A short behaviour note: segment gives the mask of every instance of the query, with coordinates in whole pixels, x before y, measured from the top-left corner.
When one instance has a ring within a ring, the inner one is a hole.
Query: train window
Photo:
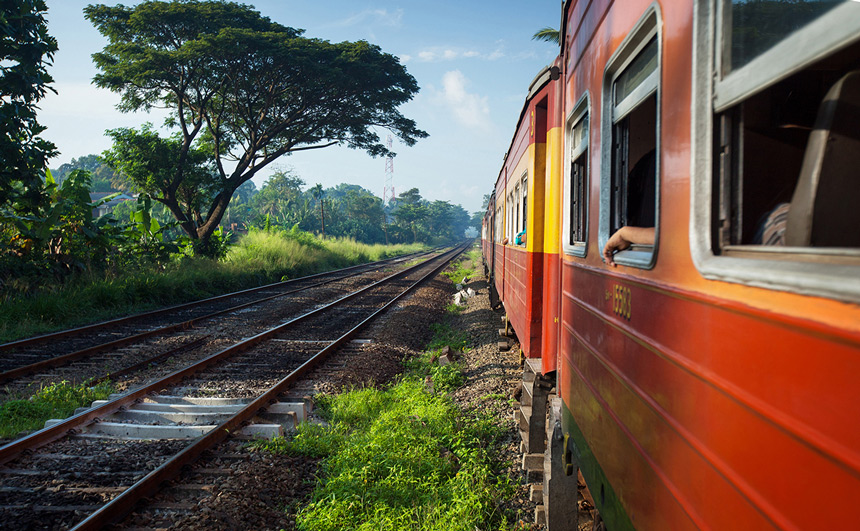
[[[514,238],[520,232],[521,228],[521,221],[520,216],[521,212],[520,208],[521,198],[521,192],[519,183],[517,183],[514,190],[514,228],[513,226]]]
[[[569,158],[566,169],[567,173],[564,185],[564,248],[565,252],[579,256],[586,256],[588,177],[588,150],[589,128],[588,99],[586,94],[576,106],[568,121],[568,154]]]
[[[693,236],[691,244],[696,265],[706,277],[849,300],[860,300],[860,288],[854,280],[860,276],[860,213],[850,200],[860,194],[860,96],[860,3],[831,1],[761,2],[725,1],[717,7],[704,0],[697,3],[694,93],[692,209]]]
[[[800,0],[772,2],[751,2],[747,0],[723,0],[712,17],[717,36],[713,49],[720,74],[715,86],[714,100],[717,108],[723,109],[737,103],[756,92],[785,78],[809,66],[831,52],[857,39],[860,20],[860,2],[845,0]],[[703,16],[709,14],[712,7],[699,11]]]
[[[657,12],[653,7],[617,51],[607,67],[603,98],[604,110],[603,137],[610,141],[604,141],[603,163],[612,170],[601,182],[601,208],[600,243],[602,247],[614,232],[626,226],[653,228],[655,244],[638,244],[616,254],[615,263],[644,268],[654,267],[656,244],[658,231],[659,165],[658,149],[659,121],[660,42],[658,36]]]
[[[522,179],[522,188],[521,186],[522,194],[522,230],[527,230],[527,208],[528,186],[527,175],[524,175]]]

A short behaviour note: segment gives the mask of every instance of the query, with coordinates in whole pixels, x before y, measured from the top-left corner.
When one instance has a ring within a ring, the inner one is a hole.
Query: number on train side
[[[620,317],[630,320],[632,312],[632,295],[629,288],[621,285],[615,284],[612,300],[613,300],[613,312]]]

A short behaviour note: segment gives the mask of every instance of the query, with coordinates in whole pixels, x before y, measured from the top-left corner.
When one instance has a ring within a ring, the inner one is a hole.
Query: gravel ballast
[[[438,275],[359,335],[373,342],[354,344],[333,356],[331,365],[342,369],[318,371],[310,375],[305,385],[313,393],[331,393],[367,385],[386,385],[402,371],[402,360],[421,354],[432,338],[431,324],[446,320],[451,327],[463,331],[468,339],[468,349],[458,360],[466,376],[466,383],[452,394],[452,400],[466,411],[477,410],[492,417],[504,433],[496,458],[505,465],[504,471],[516,486],[515,497],[500,501],[500,509],[521,522],[519,529],[541,529],[533,523],[535,504],[529,500],[528,486],[523,483],[524,475],[520,469],[519,436],[514,419],[514,395],[522,375],[517,348],[501,353],[498,348],[499,312],[490,309],[487,281],[480,277],[467,282],[464,288],[472,288],[477,295],[465,300],[462,311],[454,315],[445,312],[456,290],[448,279]],[[256,529],[295,529],[295,514],[309,499],[313,486],[322,470],[314,459],[270,455],[251,450],[237,444],[231,451],[250,455],[233,463],[229,480],[215,486],[211,495],[199,501],[195,511],[183,518],[173,520],[167,527],[171,529],[236,529],[237,524],[247,524]],[[122,527],[136,527],[154,523],[149,517],[138,514],[128,519]],[[200,462],[197,467],[217,466]],[[480,264],[473,264],[473,269],[480,272]]]

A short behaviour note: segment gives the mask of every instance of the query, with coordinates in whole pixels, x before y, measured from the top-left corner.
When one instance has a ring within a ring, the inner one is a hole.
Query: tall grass
[[[163,269],[141,267],[136,270],[121,272],[105,279],[84,275],[70,282],[47,289],[28,297],[7,297],[0,302],[0,342],[4,342],[167,305],[177,304],[242,289],[421,250],[422,245],[367,245],[344,239],[324,240],[300,231],[272,232],[254,231],[242,237],[231,248],[223,262],[202,258],[180,257]]]
[[[62,381],[42,388],[28,399],[10,400],[0,404],[0,438],[12,438],[23,431],[28,431],[42,428],[46,420],[54,418],[65,418],[69,416],[79,407],[89,406],[93,401],[105,399],[113,392],[113,386],[107,381],[90,388],[86,382],[75,386],[66,381]]]

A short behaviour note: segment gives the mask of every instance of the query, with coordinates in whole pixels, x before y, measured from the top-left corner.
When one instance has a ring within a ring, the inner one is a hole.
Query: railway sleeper
[[[163,396],[154,396],[92,424],[75,436],[81,438],[156,439],[189,439],[204,435],[232,416],[248,403],[251,399],[204,397]],[[241,438],[263,437],[270,438],[283,435],[288,430],[294,429],[298,423],[306,419],[310,413],[308,400],[296,403],[276,402],[258,415],[257,422],[245,426],[236,435]],[[46,422],[45,427],[49,427],[63,420],[54,419]],[[108,401],[95,401],[92,408],[102,405]]]

